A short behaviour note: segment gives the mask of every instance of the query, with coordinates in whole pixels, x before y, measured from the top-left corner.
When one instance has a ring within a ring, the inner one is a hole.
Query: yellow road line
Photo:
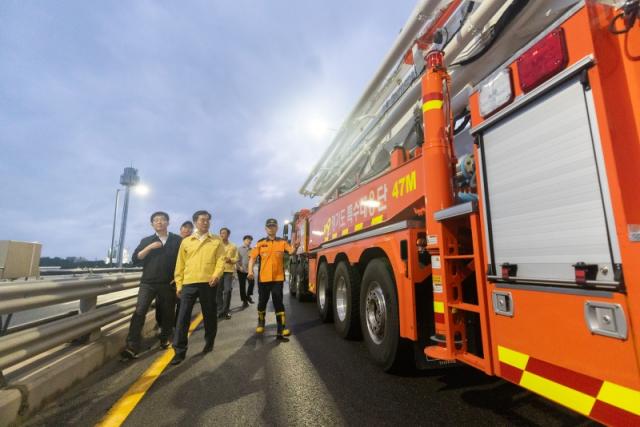
[[[137,405],[174,356],[174,350],[170,348],[154,361],[153,363],[114,405],[95,427],[114,427],[121,426],[129,415]],[[203,319],[201,312],[192,322],[189,329],[189,337]]]

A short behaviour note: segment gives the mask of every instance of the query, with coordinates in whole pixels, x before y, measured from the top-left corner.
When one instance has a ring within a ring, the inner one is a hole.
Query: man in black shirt
[[[143,264],[143,270],[135,312],[132,317],[125,350],[120,355],[125,359],[135,359],[140,349],[141,333],[149,307],[154,298],[157,298],[156,309],[161,311],[161,321],[160,344],[162,348],[168,348],[170,342],[169,340],[174,323],[175,290],[171,285],[174,279],[174,273],[181,237],[167,231],[169,223],[169,215],[164,212],[156,212],[151,215],[151,225],[155,231],[153,235],[143,238],[133,254],[132,259],[135,264]]]

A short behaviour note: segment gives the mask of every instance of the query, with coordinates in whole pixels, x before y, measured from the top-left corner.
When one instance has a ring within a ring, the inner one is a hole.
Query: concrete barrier
[[[46,404],[113,358],[117,356],[124,347],[128,329],[130,316],[102,330],[102,336],[95,341],[85,345],[68,345],[59,347],[4,372],[8,385],[0,390],[0,427],[14,426],[19,424]],[[147,316],[143,333],[144,338],[154,335],[155,314],[152,310]]]

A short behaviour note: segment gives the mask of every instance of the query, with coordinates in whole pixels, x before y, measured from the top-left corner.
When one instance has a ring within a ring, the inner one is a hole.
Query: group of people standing
[[[240,249],[229,241],[230,230],[224,226],[217,235],[210,232],[211,214],[203,209],[193,213],[193,223],[188,221],[182,224],[179,235],[168,232],[169,216],[166,212],[154,212],[150,219],[154,234],[142,239],[132,256],[134,263],[144,265],[135,312],[132,316],[125,349],[120,353],[123,359],[137,359],[141,343],[141,332],[151,303],[156,298],[156,318],[160,327],[160,347],[166,350],[171,344],[170,340],[173,333],[173,348],[176,352],[170,364],[177,365],[185,359],[188,346],[188,331],[195,302],[199,300],[203,317],[205,333],[205,345],[201,353],[212,352],[217,331],[218,319],[231,319],[230,304],[233,279],[237,275],[244,309],[253,303],[252,296],[255,284],[253,269],[257,262],[259,267],[258,291],[259,297],[257,334],[264,333],[267,302],[272,295],[277,321],[277,338],[283,338],[290,334],[285,324],[285,315],[283,302],[284,262],[284,252],[293,253],[298,245],[291,246],[286,240],[277,237],[278,225],[275,219],[268,219],[265,224],[266,237],[259,240],[255,248],[251,248],[252,236],[245,235]]]

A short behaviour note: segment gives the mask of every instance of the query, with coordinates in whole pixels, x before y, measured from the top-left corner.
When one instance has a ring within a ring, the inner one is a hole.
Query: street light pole
[[[123,262],[123,254],[126,231],[126,226],[128,211],[128,206],[130,190],[131,187],[139,183],[140,179],[135,168],[131,167],[126,167],[120,178],[120,184],[125,186],[125,193],[123,207],[123,211],[121,223],[117,262],[118,262],[118,268],[122,268]]]
[[[114,250],[115,250],[114,246],[115,240],[115,234],[117,214],[119,197],[119,192],[122,190],[117,188],[116,193],[114,211],[113,219],[112,234],[111,243],[109,253],[109,267],[113,267]]]

